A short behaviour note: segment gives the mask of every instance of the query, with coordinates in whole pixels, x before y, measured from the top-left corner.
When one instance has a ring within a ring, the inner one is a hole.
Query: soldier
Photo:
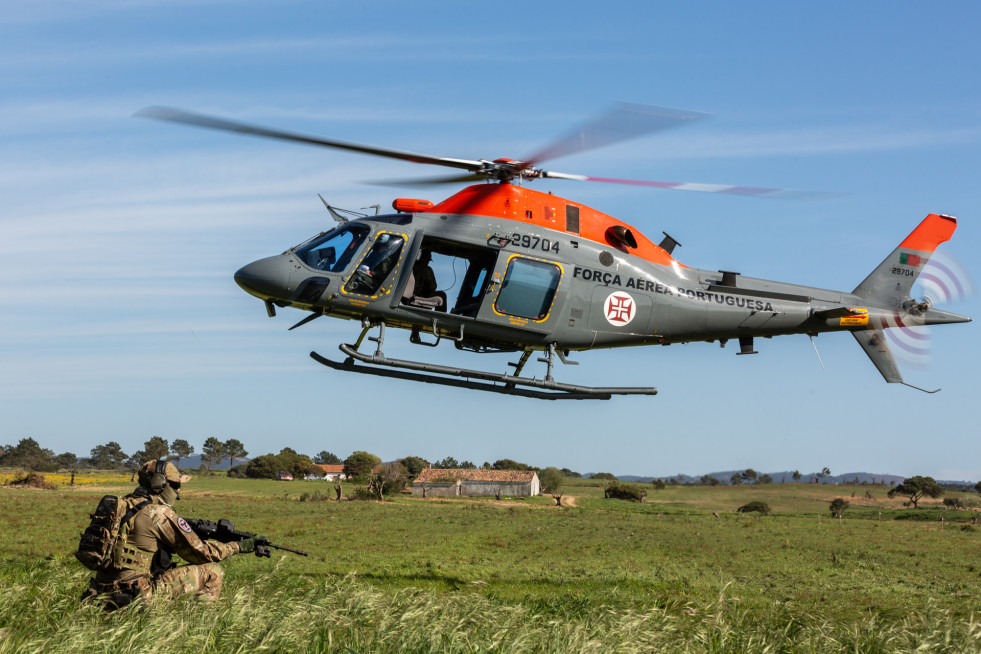
[[[413,267],[414,288],[412,292],[414,296],[424,298],[430,298],[436,296],[437,292],[437,283],[434,272],[430,265],[433,256],[429,250],[423,250]]]
[[[137,599],[147,600],[155,594],[173,598],[187,593],[211,603],[219,597],[224,573],[217,562],[236,554],[254,552],[256,542],[264,539],[260,534],[239,542],[225,543],[201,540],[184,519],[177,515],[171,504],[179,499],[180,485],[191,478],[181,474],[173,463],[161,460],[146,462],[138,471],[139,487],[131,494],[122,499],[130,508],[120,528],[109,569],[96,573],[82,599],[104,598],[107,610],[119,608]],[[174,553],[190,564],[177,567],[171,560]]]

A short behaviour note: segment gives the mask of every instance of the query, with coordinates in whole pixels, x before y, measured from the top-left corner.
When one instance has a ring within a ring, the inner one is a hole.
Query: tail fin
[[[930,214],[920,224],[864,281],[855,288],[853,294],[884,308],[897,309],[909,298],[912,285],[939,244],[950,239],[956,227],[956,218],[944,215]]]
[[[900,372],[886,340],[883,331],[879,329],[871,329],[869,330],[855,331],[851,333],[887,382],[892,383],[904,383],[903,378]]]
[[[885,337],[883,330],[875,328],[866,330],[852,332],[852,334],[881,374],[888,383],[898,383],[930,394],[937,393],[940,389],[928,390],[905,382],[899,370]]]
[[[878,308],[906,313],[904,304],[909,300],[912,286],[935,250],[940,244],[950,239],[956,228],[956,218],[944,215],[930,214],[919,225],[852,293]],[[882,328],[870,325],[869,329],[852,332],[854,337],[887,382],[899,383],[931,393],[937,391],[930,391],[905,383],[886,341],[883,328],[891,325],[882,324]],[[924,311],[929,311],[929,304]]]

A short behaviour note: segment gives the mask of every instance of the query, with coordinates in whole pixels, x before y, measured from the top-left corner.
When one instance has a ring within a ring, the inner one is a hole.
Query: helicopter
[[[969,322],[971,318],[935,308],[930,298],[912,298],[912,286],[938,245],[950,239],[958,223],[952,215],[930,214],[850,293],[748,277],[737,272],[700,269],[681,264],[673,255],[680,243],[666,233],[657,244],[631,225],[585,205],[525,186],[542,178],[587,181],[759,197],[805,199],[821,195],[798,190],[605,178],[555,172],[537,167],[542,162],[701,119],[706,113],[622,102],[526,159],[469,160],[443,157],[311,136],[166,107],[150,106],[136,113],[140,117],[458,169],[455,175],[412,182],[424,184],[471,184],[438,203],[414,198],[395,198],[392,213],[369,215],[332,206],[320,196],[337,226],[279,254],[244,265],[233,277],[241,289],[263,301],[269,318],[287,306],[309,313],[289,330],[323,317],[360,321],[361,331],[354,343],[340,343],[341,362],[310,352],[312,359],[335,370],[542,399],[609,399],[615,395],[657,395],[656,387],[608,387],[561,383],[554,378],[555,361],[571,365],[570,352],[606,348],[697,342],[738,343],[737,355],[756,355],[755,339],[797,334],[849,331],[886,381],[933,393],[905,382],[883,334],[890,328]],[[464,352],[519,352],[512,371],[502,373],[390,358],[383,351],[388,328],[410,331],[410,343],[433,348],[446,340]],[[535,351],[547,370],[542,378],[521,374]],[[433,262],[451,266],[455,282],[449,286],[436,279]],[[361,350],[366,338],[376,344],[373,352]]]

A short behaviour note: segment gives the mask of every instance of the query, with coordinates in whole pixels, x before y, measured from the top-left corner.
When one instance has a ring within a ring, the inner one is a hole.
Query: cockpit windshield
[[[356,223],[351,223],[333,230],[296,249],[296,255],[308,266],[316,270],[327,272],[341,272],[345,270],[360,246],[370,231],[367,226]]]

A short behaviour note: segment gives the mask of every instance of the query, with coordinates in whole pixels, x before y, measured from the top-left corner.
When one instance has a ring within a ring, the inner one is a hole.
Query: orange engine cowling
[[[393,201],[392,205],[395,210],[399,212],[410,213],[426,211],[434,206],[434,204],[427,200],[407,198],[398,198]]]

